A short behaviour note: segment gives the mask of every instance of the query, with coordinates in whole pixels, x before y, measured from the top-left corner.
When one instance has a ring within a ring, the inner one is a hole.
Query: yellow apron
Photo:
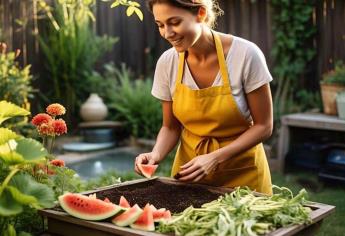
[[[185,61],[184,52],[179,54],[179,60],[178,71],[175,90],[173,98],[173,113],[183,126],[181,137],[181,141],[176,154],[171,175],[173,176],[180,171],[180,167],[191,160],[196,156],[212,152],[227,145],[248,129],[252,124],[245,119],[238,109],[237,105],[231,92],[227,68],[220,39],[216,33],[212,33],[214,37],[223,85],[196,90],[191,89],[182,83]],[[272,194],[271,178],[269,169],[262,142],[237,156],[231,158],[218,166],[217,170],[204,178],[201,183],[217,186],[235,187],[238,186],[247,186],[256,191],[268,194]]]

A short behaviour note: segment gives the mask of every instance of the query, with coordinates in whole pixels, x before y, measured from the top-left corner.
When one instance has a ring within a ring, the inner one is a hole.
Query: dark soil
[[[112,203],[118,204],[119,200],[122,195],[129,201],[130,205],[138,204],[142,208],[148,203],[153,204],[157,208],[165,208],[169,210],[173,213],[181,212],[189,206],[199,207],[203,204],[216,199],[222,194],[208,190],[206,186],[178,185],[164,183],[157,180],[155,181],[151,181],[125,186],[114,187],[113,189],[105,190],[96,193],[98,199],[104,199],[106,196]]]

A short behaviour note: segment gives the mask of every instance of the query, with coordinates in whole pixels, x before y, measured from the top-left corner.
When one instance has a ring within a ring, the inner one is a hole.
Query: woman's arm
[[[170,101],[162,101],[163,121],[163,123],[157,137],[156,143],[152,151],[152,152],[156,152],[159,153],[160,158],[156,161],[159,162],[164,159],[164,158],[176,145],[180,137],[181,131],[181,126],[179,122],[173,114],[172,107],[172,102]]]
[[[165,157],[176,145],[180,137],[181,131],[181,126],[179,122],[173,114],[172,107],[172,101],[162,101],[163,123],[156,140],[156,143],[152,151],[148,153],[143,153],[137,156],[135,162],[135,170],[138,174],[142,174],[137,166],[137,164],[145,163],[154,164],[161,162]]]
[[[182,171],[178,172],[182,177],[178,180],[187,181],[199,181],[216,168],[221,163],[232,158],[254,146],[268,138],[272,134],[273,124],[273,116],[272,99],[269,84],[265,84],[259,88],[247,94],[247,100],[253,121],[253,126],[251,127],[230,144],[211,153],[199,156],[195,158],[181,167]]]

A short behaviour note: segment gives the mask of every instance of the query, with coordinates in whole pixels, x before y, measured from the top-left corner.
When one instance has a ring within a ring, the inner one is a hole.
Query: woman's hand
[[[196,182],[201,180],[207,176],[209,174],[217,169],[219,163],[214,153],[208,153],[210,154],[206,154],[198,156],[193,159],[184,165],[179,168],[183,169],[177,173],[178,177],[179,176],[178,180],[185,181],[191,181]]]
[[[155,151],[154,151],[147,153],[143,153],[137,156],[135,160],[135,170],[138,174],[142,175],[142,174],[138,167],[138,164],[155,164],[159,162],[160,158],[160,154],[157,152]]]

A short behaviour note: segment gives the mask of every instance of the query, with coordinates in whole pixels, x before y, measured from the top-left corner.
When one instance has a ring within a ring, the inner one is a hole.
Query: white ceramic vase
[[[86,101],[87,102],[83,103],[80,109],[80,113],[81,117],[84,121],[101,121],[105,119],[108,113],[108,110],[101,97],[99,97],[96,93],[92,93]]]

